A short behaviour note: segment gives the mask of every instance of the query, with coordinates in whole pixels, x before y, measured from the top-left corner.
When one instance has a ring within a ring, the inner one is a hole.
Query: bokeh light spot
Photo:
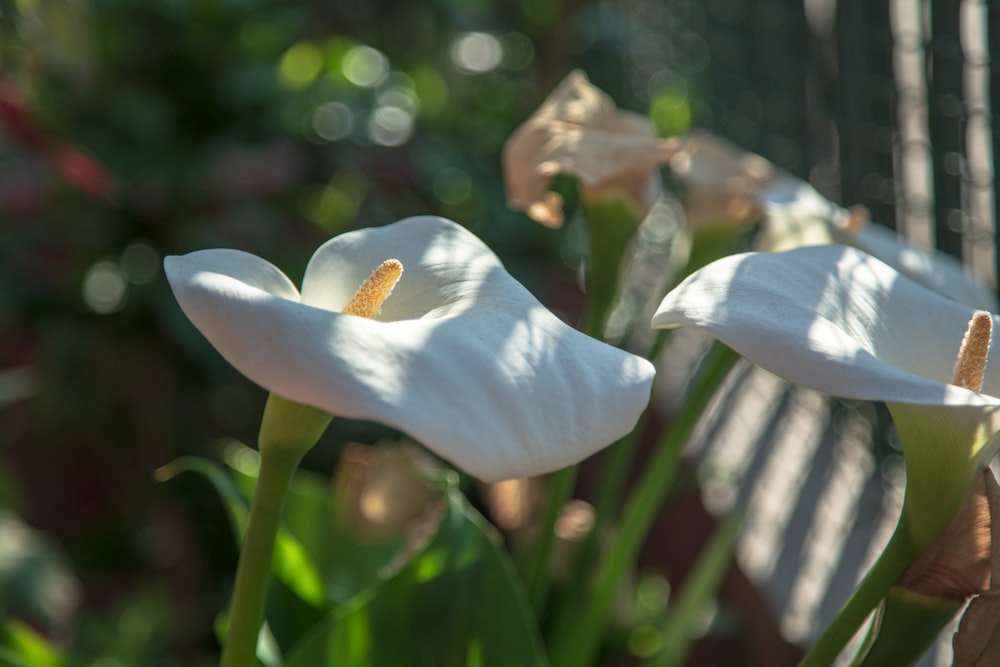
[[[503,35],[500,40],[503,52],[501,65],[505,69],[513,71],[522,70],[529,66],[534,57],[534,46],[530,38],[520,32],[510,32]]]
[[[384,106],[375,110],[369,118],[366,129],[368,136],[374,143],[384,146],[399,146],[407,142],[412,134],[413,126],[413,116],[404,109],[391,106]]]
[[[292,90],[301,90],[311,85],[320,74],[323,64],[323,58],[319,48],[307,42],[300,42],[289,48],[281,58],[278,68],[278,80],[285,87]]]
[[[636,628],[628,634],[627,643],[628,649],[630,653],[641,658],[648,658],[659,652],[662,648],[662,637],[655,627],[647,625],[643,625]]]
[[[136,241],[125,248],[121,255],[119,264],[123,277],[129,282],[136,285],[148,284],[155,278],[159,270],[160,259],[156,250],[145,241]]]
[[[368,46],[358,46],[351,49],[344,55],[341,66],[345,78],[356,86],[367,88],[375,87],[384,81],[388,73],[389,63],[385,55],[376,49]]]
[[[401,108],[412,116],[416,115],[420,108],[420,100],[415,90],[414,80],[403,72],[393,72],[389,76],[383,89],[378,92],[376,99],[379,106]]]
[[[352,110],[346,105],[339,102],[331,102],[319,106],[315,111],[312,118],[312,126],[315,133],[321,138],[327,141],[336,141],[344,138],[352,131],[354,119]]]
[[[362,203],[365,193],[364,184],[356,174],[348,171],[342,171],[335,175],[327,185],[312,186],[303,193],[300,206],[303,216],[327,232],[332,233],[343,231],[353,222]]]
[[[449,89],[443,77],[435,69],[425,66],[421,66],[411,72],[414,91],[420,102],[421,109],[424,114],[433,116],[441,112],[447,107],[449,99]]]
[[[503,46],[495,36],[482,32],[466,32],[460,34],[453,40],[450,51],[451,60],[460,68],[470,73],[483,73],[491,71],[498,67],[504,56]]]
[[[273,56],[279,51],[285,38],[281,28],[272,22],[254,20],[245,22],[240,28],[239,33],[240,43],[245,53],[253,57],[261,58]]]
[[[87,272],[84,277],[82,287],[82,293],[84,301],[89,308],[95,312],[103,314],[113,313],[121,308],[124,303],[127,290],[126,282],[117,263],[109,260],[103,260],[94,264]]]
[[[452,167],[447,167],[438,172],[434,177],[432,183],[432,190],[437,198],[443,203],[449,205],[457,205],[466,200],[472,192],[472,182],[468,175],[460,169]]]

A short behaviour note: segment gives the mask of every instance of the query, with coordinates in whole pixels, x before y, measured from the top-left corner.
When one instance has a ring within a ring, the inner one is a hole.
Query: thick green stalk
[[[717,345],[710,354],[699,376],[687,395],[668,433],[658,446],[642,477],[630,495],[623,510],[620,533],[610,549],[599,563],[592,594],[586,605],[571,618],[563,617],[554,637],[551,663],[556,667],[587,667],[593,663],[619,585],[628,569],[633,563],[670,488],[680,460],[683,447],[717,388],[739,357],[731,349]]]
[[[272,555],[286,495],[295,471],[304,452],[283,448],[261,450],[259,474],[252,498],[249,517],[238,563],[229,617],[229,628],[223,648],[220,667],[253,667],[257,666],[256,649],[259,632],[263,621],[267,593],[270,581]]]
[[[586,210],[588,237],[588,256],[587,279],[588,303],[582,330],[594,338],[603,339],[605,324],[618,293],[623,260],[630,242],[641,220],[633,206],[620,194],[600,195],[584,194]],[[539,534],[528,562],[527,583],[530,598],[537,613],[541,614],[546,604],[550,585],[549,568],[555,540],[555,525],[563,508],[571,498],[575,485],[578,469],[574,466],[553,473],[550,477],[548,495]]]
[[[913,665],[924,655],[942,630],[965,604],[965,600],[931,597],[918,594],[899,587],[893,587],[884,602],[877,627],[873,626],[874,639],[854,660],[855,667],[877,667],[881,665]]]
[[[646,422],[649,416],[649,410],[645,410],[634,430],[613,445],[604,455],[607,461],[602,474],[594,501],[595,512],[593,528],[586,538],[573,564],[571,581],[584,581],[597,548],[598,540],[605,526],[617,512],[638,444],[640,435],[644,431]],[[669,330],[664,330],[659,332],[646,358],[655,363]],[[581,602],[580,598],[585,591],[585,587],[577,586],[568,602],[575,610]]]
[[[570,499],[574,489],[578,470],[575,465],[555,472],[550,475],[548,488],[541,523],[541,530],[533,547],[529,561],[526,581],[529,597],[536,614],[541,615],[546,603],[550,585],[550,564],[555,541],[555,525],[562,509]]]
[[[332,419],[331,415],[317,408],[292,401],[270,393],[264,409],[258,441],[260,453],[260,466],[238,563],[230,611],[229,628],[223,648],[220,667],[255,667],[257,641],[263,621],[274,547],[286,496],[296,470],[305,453],[316,443]]]
[[[885,548],[844,606],[800,663],[800,667],[827,667],[832,664],[869,615],[874,610],[909,564],[919,554],[901,522],[897,527]]]
[[[583,198],[586,211],[588,238],[587,271],[588,308],[584,320],[583,331],[596,338],[603,339],[607,319],[615,302],[619,295],[621,279],[628,249],[642,220],[638,212],[625,196],[617,193],[603,194],[584,194]]]

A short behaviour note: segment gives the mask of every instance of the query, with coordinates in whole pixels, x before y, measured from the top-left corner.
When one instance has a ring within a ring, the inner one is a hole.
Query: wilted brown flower
[[[988,588],[970,601],[953,641],[955,667],[987,667],[994,664],[1000,652],[1000,521],[993,522],[992,517],[1000,517],[1000,488],[988,468],[982,474],[984,486],[983,494],[990,516],[987,535],[988,545],[986,549],[988,568],[987,574]]]
[[[586,194],[623,194],[643,218],[659,195],[659,181],[656,177],[656,168],[667,162],[676,150],[677,140],[657,138],[648,118],[639,114],[620,110],[607,95],[592,85],[583,71],[575,70],[564,79],[531,117],[512,134],[503,148],[503,170],[508,206],[523,211],[539,223],[556,229],[563,223],[562,197],[547,189],[553,177],[561,173],[578,178]]]
[[[958,513],[942,534],[915,560],[910,564],[897,583],[898,587],[930,597],[961,600],[988,590],[991,585],[991,559],[997,559],[991,535],[998,530],[991,524],[994,511],[1000,517],[1000,495],[995,478],[988,468],[977,475]]]

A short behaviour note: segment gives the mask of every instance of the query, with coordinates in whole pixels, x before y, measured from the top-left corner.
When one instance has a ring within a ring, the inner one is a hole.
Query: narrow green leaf
[[[286,499],[283,521],[285,528],[300,543],[315,565],[323,583],[325,599],[335,604],[345,604],[371,586],[379,584],[383,579],[382,572],[396,557],[404,546],[402,537],[364,541],[359,541],[344,522],[342,509],[327,477],[304,470],[297,470]],[[234,471],[236,485],[247,498],[252,491],[257,474],[258,456],[256,451],[239,443],[233,442],[226,447],[222,458]]]
[[[593,195],[585,198],[588,237],[587,272],[588,307],[584,330],[593,337],[602,338],[607,317],[618,294],[623,270],[623,261],[641,220],[638,213],[626,197],[618,193],[606,195]]]
[[[326,603],[323,581],[311,558],[296,538],[285,529],[278,533],[273,564],[274,576],[305,602],[314,607],[323,607]],[[229,474],[218,464],[203,458],[190,456],[181,458],[157,470],[157,478],[164,481],[182,472],[192,472],[200,474],[210,481],[223,501],[231,522],[236,540],[241,542],[247,519],[248,501]]]
[[[52,644],[43,636],[21,621],[8,618],[0,627],[0,666],[10,665],[14,667],[66,667],[68,662],[57,647]]]
[[[682,664],[695,637],[695,629],[701,622],[706,607],[715,596],[729,565],[743,518],[735,513],[728,516],[717,528],[712,538],[699,555],[698,561],[668,612],[662,633],[663,650],[648,660],[649,664],[658,667],[671,667]]]

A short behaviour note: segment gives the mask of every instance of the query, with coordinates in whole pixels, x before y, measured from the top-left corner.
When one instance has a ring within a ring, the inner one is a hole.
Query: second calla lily
[[[883,554],[802,664],[828,664],[911,561],[937,538],[957,513],[975,476],[1000,448],[1000,363],[988,364],[986,358],[996,317],[942,296],[905,277],[890,266],[855,248],[828,245],[800,248],[781,253],[750,253],[723,258],[692,274],[665,297],[653,318],[654,327],[692,326],[711,334],[751,361],[790,381],[837,397],[886,402],[900,437],[907,473],[903,509],[895,531]]]
[[[318,248],[306,270],[301,293],[283,272],[261,258],[235,250],[206,250],[165,259],[166,275],[184,312],[220,353],[244,375],[277,395],[345,417],[369,419],[401,429],[444,458],[485,481],[543,473],[578,462],[631,430],[647,403],[654,370],[649,362],[588,337],[561,322],[506,272],[497,256],[471,233],[448,219],[420,217],[339,235]],[[401,262],[404,274],[374,320],[340,312],[374,268],[390,258]]]
[[[886,402],[894,416],[906,459],[908,479],[904,514],[916,548],[924,548],[952,519],[976,471],[1000,447],[1000,363],[987,364],[981,393],[950,384],[960,344],[974,310],[915,283],[877,259],[854,248],[828,245],[801,248],[781,253],[749,253],[723,258],[694,273],[666,296],[654,316],[653,326],[664,328],[686,325],[705,330],[750,360],[793,383],[841,397]]]

